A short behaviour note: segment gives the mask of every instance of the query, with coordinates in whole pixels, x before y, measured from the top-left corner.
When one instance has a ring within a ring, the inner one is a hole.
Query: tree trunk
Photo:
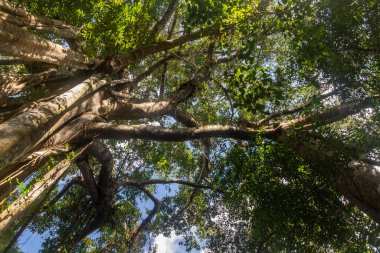
[[[340,144],[334,143],[330,144],[325,140],[321,138],[315,138],[312,136],[298,136],[298,140],[289,142],[285,140],[285,144],[293,148],[297,154],[301,156],[313,169],[327,178],[335,188],[340,193],[375,221],[380,224],[380,171],[378,167],[366,163],[355,159],[355,152],[344,147],[344,144]],[[308,141],[301,141],[305,139]]]
[[[332,172],[330,178],[332,183],[338,191],[376,222],[380,224],[380,170],[374,166],[361,162],[352,159],[350,162]]]

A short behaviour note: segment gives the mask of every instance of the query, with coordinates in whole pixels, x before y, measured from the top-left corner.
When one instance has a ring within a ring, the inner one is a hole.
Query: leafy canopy
[[[241,0],[184,0],[179,2],[176,12],[175,37],[211,26],[221,31],[229,27],[229,31],[183,45],[175,54],[189,56],[188,60],[167,65],[166,88],[168,93],[174,90],[208,60],[201,52],[209,50],[210,44],[214,44],[215,58],[232,57],[239,59],[230,64],[216,66],[209,81],[197,86],[196,95],[179,106],[203,124],[216,123],[237,123],[242,119],[256,121],[272,113],[310,103],[299,115],[317,111],[338,102],[348,102],[358,97],[375,95],[379,93],[380,3],[376,0],[336,0],[314,1],[288,0],[269,1]],[[196,190],[184,185],[148,187],[162,202],[159,211],[144,234],[133,244],[135,252],[148,248],[154,253],[151,237],[160,234],[169,235],[172,230],[183,236],[183,244],[189,250],[205,246],[212,252],[333,252],[376,252],[380,245],[380,228],[333,189],[321,172],[315,170],[287,146],[260,136],[244,143],[228,140],[213,140],[209,172],[202,182],[212,185],[211,189]],[[33,13],[56,18],[81,28],[81,48],[87,55],[105,59],[151,43],[150,30],[166,10],[169,1],[161,0],[63,0],[59,1],[21,0],[17,2],[25,6]],[[117,161],[115,175],[118,180],[127,176],[141,182],[153,178],[178,178],[195,182],[201,173],[203,152],[201,140],[174,143],[132,140],[126,142],[106,141]],[[141,191],[125,185],[115,195],[115,212],[105,226],[71,250],[78,252],[99,252],[104,246],[116,253],[125,249],[134,229],[149,212],[143,206],[152,207],[151,201]],[[42,253],[64,245],[69,249],[72,232],[84,226],[95,213],[87,193],[81,187],[73,187],[70,191],[35,218],[30,229],[34,232],[42,234],[48,231],[49,235],[43,246]],[[315,130],[313,134],[323,135],[333,142],[338,140],[348,146],[357,147],[362,157],[376,152],[377,138],[367,141],[364,136],[377,136],[379,122],[378,112],[374,106],[373,117],[363,114],[345,121]],[[163,72],[156,71],[135,90],[137,99],[155,98]],[[155,61],[157,57],[149,57],[125,70],[131,76],[137,76]],[[155,121],[139,120],[134,123],[148,123],[176,127],[181,126],[168,117]],[[340,90],[330,104],[318,99],[322,94],[335,89]],[[157,42],[167,40],[167,31],[155,38]],[[188,203],[189,199],[193,200],[184,213],[178,212]],[[93,162],[95,176],[100,170],[100,166]],[[78,173],[73,167],[67,178]]]

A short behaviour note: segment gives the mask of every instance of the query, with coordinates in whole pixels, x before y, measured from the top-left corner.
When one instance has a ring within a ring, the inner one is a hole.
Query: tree
[[[188,249],[199,248],[199,239],[213,252],[232,252],[327,251],[352,252],[375,251],[379,246],[380,200],[379,143],[380,5],[376,0],[334,0],[320,1],[280,0],[276,1],[258,0],[148,0],[140,1],[102,0],[98,1],[66,0],[50,2],[39,0],[0,1],[0,68],[2,72],[0,83],[0,234],[15,232],[13,237],[4,238],[5,251],[9,251],[27,226],[37,233],[52,232],[42,250],[113,252],[136,252],[148,247],[154,252],[150,237],[162,233],[166,236],[173,229],[184,236],[184,244]],[[151,203],[151,210],[138,210],[142,198]]]

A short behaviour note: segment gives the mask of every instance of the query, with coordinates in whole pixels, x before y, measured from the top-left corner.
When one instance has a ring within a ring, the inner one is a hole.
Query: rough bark
[[[119,139],[117,140],[136,139],[154,140],[165,141],[170,141],[177,142],[196,139],[216,137],[221,138],[232,138],[237,139],[252,140],[259,134],[259,130],[253,129],[233,127],[234,126],[211,125],[195,128],[172,129],[172,128],[157,127],[148,125],[113,125],[109,123],[95,123],[87,128],[87,133],[91,135],[96,135],[100,138],[107,139]],[[270,131],[265,134],[266,136],[273,135],[274,131]]]
[[[12,96],[24,91],[32,88],[44,82],[52,82],[58,80],[67,78],[73,75],[72,73],[64,72],[59,72],[55,69],[50,69],[37,74],[31,74],[22,76],[18,78],[10,78],[2,79],[0,76],[0,98],[4,98],[8,96]]]
[[[0,65],[20,65],[25,64],[30,62],[30,61],[22,59],[4,59],[0,60]]]
[[[43,130],[46,125],[55,119],[82,97],[90,92],[95,90],[107,83],[107,80],[99,80],[101,76],[93,76],[79,84],[70,90],[60,95],[49,101],[42,103],[37,107],[21,114],[7,121],[0,125],[0,168],[2,169],[12,162],[14,162],[28,151],[37,141],[41,141],[36,133]],[[3,172],[1,169],[0,171],[1,175]]]
[[[343,166],[337,168],[331,173],[330,178],[331,181],[338,191],[376,222],[380,224],[380,173],[379,168],[366,163],[353,160]]]
[[[40,37],[22,29],[22,28],[7,21],[2,21],[0,24],[0,53],[6,55],[29,60],[38,61],[54,64],[54,65],[70,67],[81,69],[87,69],[92,67],[98,63],[97,61],[89,58],[85,55],[62,46]]]
[[[329,180],[334,188],[375,221],[380,224],[380,171],[378,167],[369,164],[355,159],[355,151],[346,147],[341,143],[338,148],[336,142],[330,143],[322,137],[317,138],[314,136],[305,134],[296,137],[296,141],[293,136],[289,139],[285,138],[281,140],[289,146],[313,168]]]
[[[42,32],[54,34],[62,38],[67,39],[77,39],[79,33],[79,29],[68,25],[61,21],[49,18],[36,16],[31,14],[26,10],[22,8],[17,7],[5,0],[0,0],[0,16],[0,20],[7,20],[12,23],[22,27],[26,27],[35,29]]]

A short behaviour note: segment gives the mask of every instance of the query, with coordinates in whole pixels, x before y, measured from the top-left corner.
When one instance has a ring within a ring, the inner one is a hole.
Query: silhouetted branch
[[[154,205],[153,209],[149,212],[148,216],[146,217],[132,234],[131,238],[130,239],[129,246],[130,252],[133,247],[133,244],[135,240],[142,230],[146,229],[145,228],[151,221],[158,211],[161,203],[160,202],[151,192],[144,187],[140,185],[133,185],[142,191],[153,201]]]
[[[171,0],[171,1],[168,6],[167,9],[161,19],[156,23],[151,32],[151,38],[156,38],[156,37],[163,29],[168,22],[169,22],[170,18],[173,14],[176,8],[175,8],[177,4],[178,0]]]

